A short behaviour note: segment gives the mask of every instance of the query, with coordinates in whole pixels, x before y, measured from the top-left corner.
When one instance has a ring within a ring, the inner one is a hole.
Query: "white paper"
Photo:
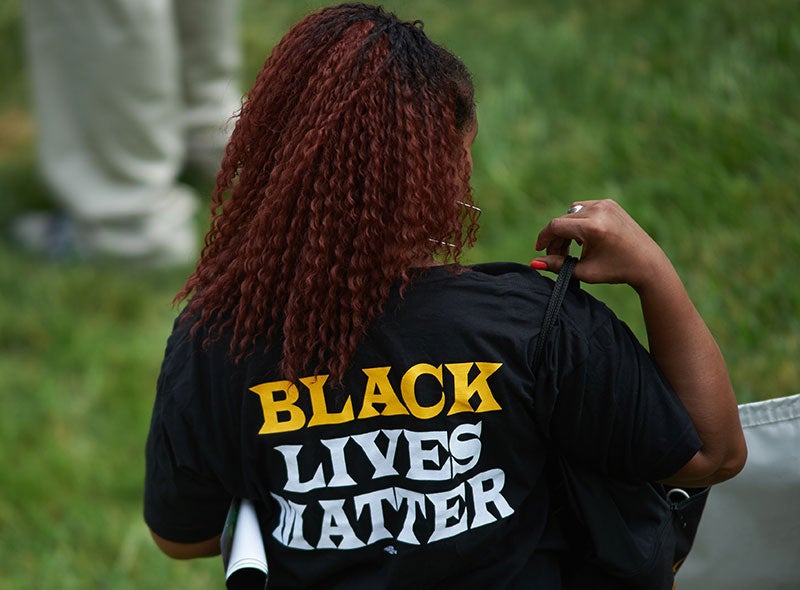
[[[227,560],[226,573],[226,581],[236,571],[246,568],[258,569],[268,575],[268,568],[264,545],[256,512],[250,500],[245,499],[238,502],[238,515],[236,515],[230,549],[230,554]]]

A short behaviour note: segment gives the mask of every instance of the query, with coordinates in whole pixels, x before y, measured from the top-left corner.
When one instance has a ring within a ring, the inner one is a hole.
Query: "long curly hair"
[[[345,4],[316,11],[293,26],[271,53],[243,103],[218,174],[211,205],[211,223],[197,267],[176,297],[176,302],[190,297],[187,316],[194,318],[194,327],[207,326],[206,342],[230,337],[230,354],[238,362],[252,353],[260,335],[272,346],[282,346],[281,372],[286,379],[327,371],[333,383],[339,383],[371,321],[380,314],[393,286],[407,287],[414,270],[436,258],[457,265],[463,249],[473,244],[478,226],[469,183],[470,165],[463,138],[475,123],[474,91],[471,76],[459,58],[427,38],[420,22],[405,22],[376,6]]]

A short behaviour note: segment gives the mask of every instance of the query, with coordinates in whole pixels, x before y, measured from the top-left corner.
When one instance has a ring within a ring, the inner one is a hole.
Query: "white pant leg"
[[[225,145],[232,129],[231,118],[241,106],[239,28],[238,2],[234,0],[175,0],[176,15],[180,41],[181,71],[185,103],[184,120],[186,130],[188,157],[190,162],[202,168],[217,168]]]
[[[175,185],[185,154],[177,34],[171,0],[71,0],[67,2],[25,0],[25,19],[36,117],[40,166],[56,200],[75,218],[86,246],[97,253],[133,257],[161,256],[179,259],[190,256],[195,247],[194,213],[196,206],[191,190]]]

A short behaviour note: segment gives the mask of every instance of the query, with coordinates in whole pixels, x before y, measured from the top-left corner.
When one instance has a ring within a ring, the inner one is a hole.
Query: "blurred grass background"
[[[800,391],[800,213],[800,3],[793,0],[677,0],[661,3],[642,0],[570,1],[522,0],[413,0],[384,3],[403,17],[424,19],[429,35],[462,56],[475,75],[481,129],[474,147],[476,199],[483,208],[482,230],[471,262],[501,259],[528,262],[539,227],[575,199],[611,196],[619,200],[668,252],[726,355],[740,403],[792,394]],[[151,272],[42,263],[21,257],[1,243],[0,258],[0,588],[221,588],[223,571],[217,559],[182,564],[158,554],[141,519],[143,449],[157,372],[175,311],[169,302],[191,269]],[[31,114],[18,0],[2,0],[0,16],[0,223],[25,210],[50,205],[34,162],[35,123]],[[247,88],[272,47],[289,26],[321,2],[244,0],[241,6],[245,63],[241,88]],[[592,288],[643,336],[636,297],[627,286]]]

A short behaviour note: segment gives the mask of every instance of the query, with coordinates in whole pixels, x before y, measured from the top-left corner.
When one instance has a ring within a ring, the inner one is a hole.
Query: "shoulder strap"
[[[537,371],[541,362],[544,350],[544,346],[555,323],[568,287],[574,268],[578,261],[576,257],[568,256],[564,260],[562,267],[559,273],[545,313],[540,332],[538,338],[533,360],[533,370]]]

